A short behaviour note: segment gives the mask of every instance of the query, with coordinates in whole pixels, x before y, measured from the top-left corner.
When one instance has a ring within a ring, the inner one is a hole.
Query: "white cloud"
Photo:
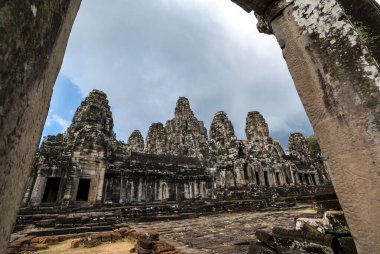
[[[115,128],[119,138],[127,139],[133,129],[140,129],[145,136],[150,123],[159,121],[163,122],[173,117],[175,102],[179,96],[185,96],[189,98],[193,109],[199,119],[204,121],[208,129],[214,113],[220,110],[226,111],[233,123],[238,137],[244,139],[245,118],[248,111],[258,110],[267,118],[271,132],[277,135],[288,135],[290,131],[299,131],[301,127],[310,133],[311,129],[280,50],[274,37],[258,33],[256,26],[256,21],[253,14],[248,14],[229,0],[138,0],[116,0],[110,1],[84,0],[73,29],[62,69],[63,73],[79,86],[84,96],[90,91],[95,88],[105,91],[108,95],[114,116]]]
[[[62,126],[62,132],[67,131],[65,130],[69,127],[70,123],[71,122],[63,118],[57,114],[49,114],[48,118],[47,116],[46,125],[48,126],[52,126],[54,124],[58,124],[61,128]]]

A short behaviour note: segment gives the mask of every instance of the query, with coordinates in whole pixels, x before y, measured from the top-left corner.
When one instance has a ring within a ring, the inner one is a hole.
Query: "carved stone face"
[[[247,139],[250,141],[259,141],[266,142],[269,137],[269,131],[268,126],[263,117],[259,112],[255,111],[253,112],[249,112],[246,119],[246,131]]]

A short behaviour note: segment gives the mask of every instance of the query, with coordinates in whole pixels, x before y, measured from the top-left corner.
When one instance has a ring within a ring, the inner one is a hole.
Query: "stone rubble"
[[[352,254],[356,254],[357,252],[353,238],[350,234],[346,220],[342,211],[325,211],[322,218],[321,217],[313,218],[296,218],[296,229],[288,229],[276,227],[272,229],[272,233],[259,230],[255,232],[256,237],[259,241],[251,243],[248,254],[271,253],[310,253],[333,254],[337,253]]]

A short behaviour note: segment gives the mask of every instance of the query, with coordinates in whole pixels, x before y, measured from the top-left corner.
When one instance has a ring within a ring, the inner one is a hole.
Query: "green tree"
[[[316,155],[320,155],[321,154],[321,150],[316,138],[314,134],[306,138],[307,144],[311,152]]]

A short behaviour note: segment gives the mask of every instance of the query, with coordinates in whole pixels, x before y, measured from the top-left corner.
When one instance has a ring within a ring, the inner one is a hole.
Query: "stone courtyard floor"
[[[226,213],[208,216],[204,216],[194,219],[188,219],[177,221],[164,221],[135,223],[130,225],[134,227],[144,229],[152,229],[160,232],[160,239],[168,241],[174,245],[177,244],[176,249],[181,249],[191,254],[202,254],[206,253],[225,254],[246,254],[248,249],[248,245],[250,241],[255,240],[254,232],[259,229],[269,231],[274,227],[295,228],[295,219],[301,215],[312,215],[316,213],[310,206],[305,205],[278,211],[256,212]]]
[[[295,229],[295,219],[299,217],[316,215],[316,211],[311,208],[311,205],[301,205],[296,207],[273,211],[230,213],[226,213],[204,216],[197,218],[173,221],[159,221],[136,223],[129,223],[129,225],[137,229],[148,230],[157,230],[160,234],[160,239],[168,242],[184,253],[195,254],[246,254],[248,249],[249,243],[255,239],[255,231],[259,229],[269,231],[274,227],[279,227]],[[70,244],[72,240],[68,240],[56,245],[49,246],[48,250],[38,252],[38,253],[51,254],[71,253],[81,254],[102,253],[111,254],[128,253],[134,244],[132,242],[125,240],[100,245],[93,248],[86,248],[70,249]]]

